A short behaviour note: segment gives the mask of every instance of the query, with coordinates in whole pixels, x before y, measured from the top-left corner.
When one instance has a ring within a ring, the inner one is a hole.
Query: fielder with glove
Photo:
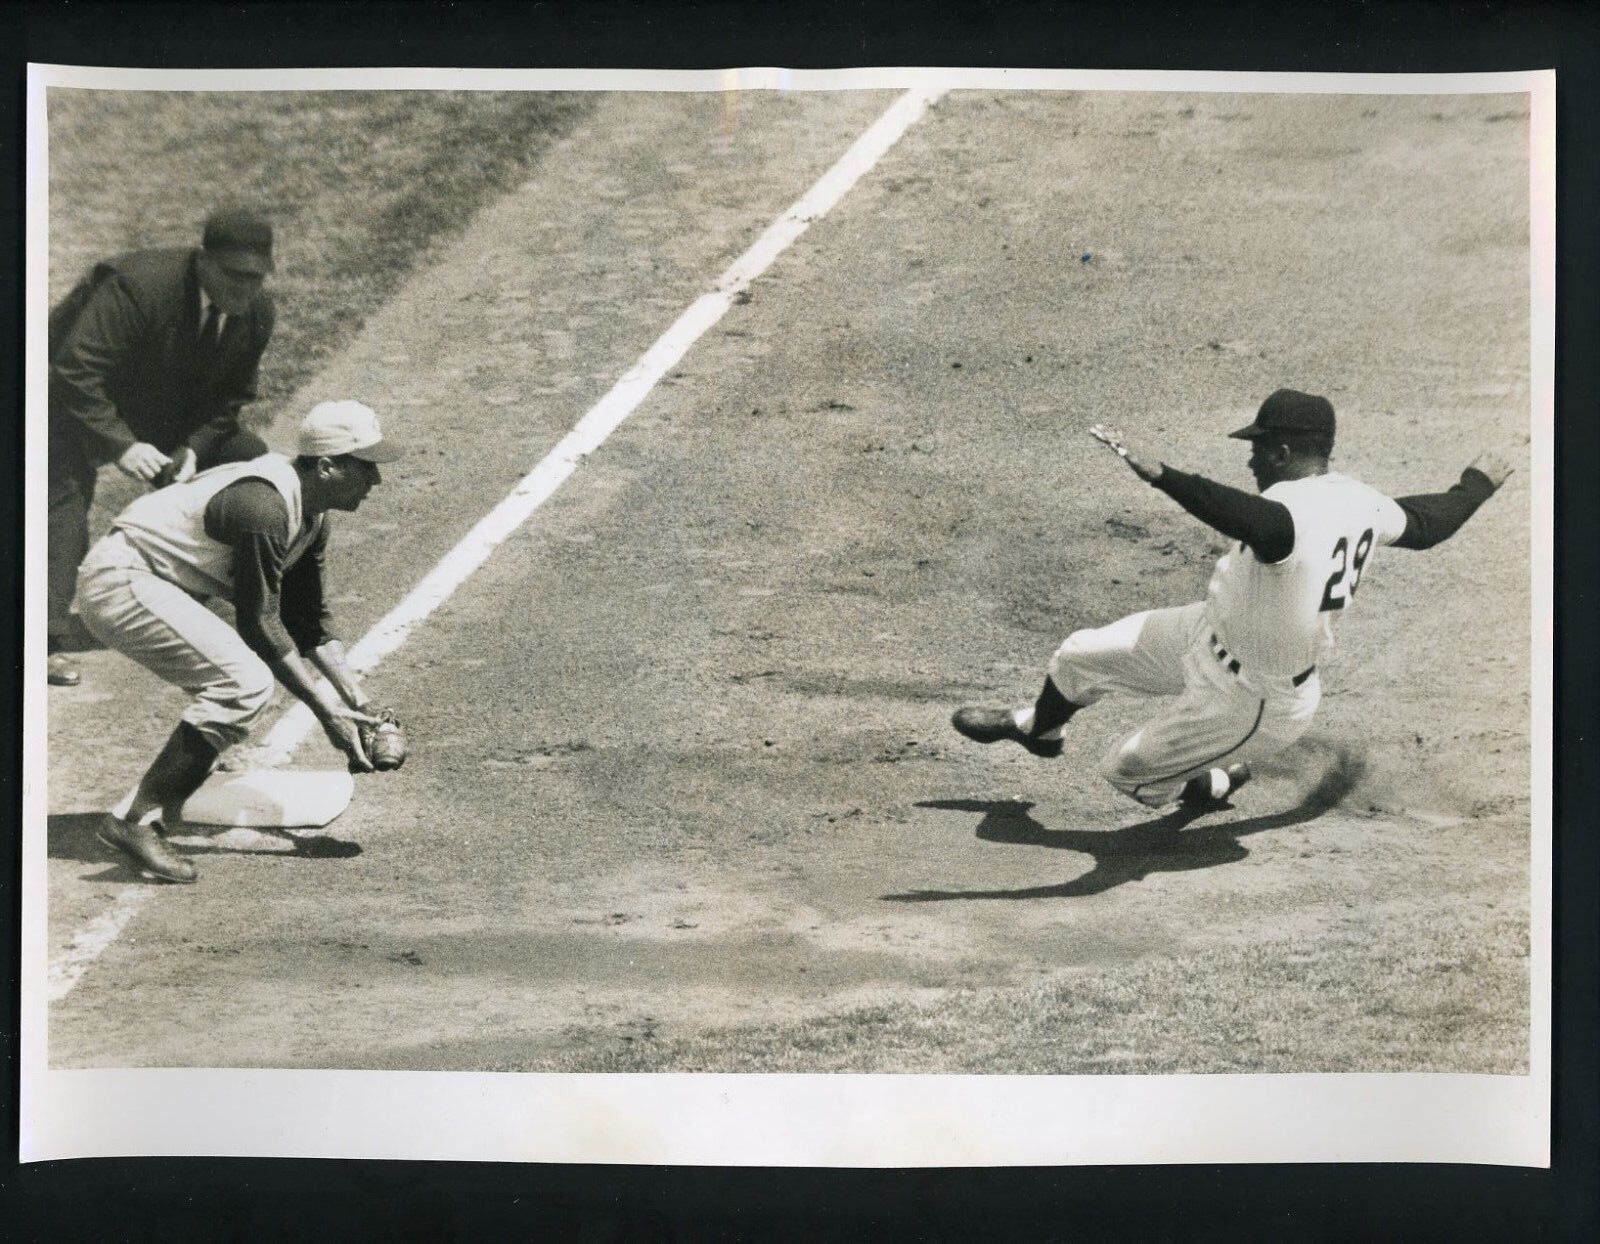
[[[322,578],[330,511],[356,511],[382,477],[378,464],[398,458],[401,449],[383,439],[375,413],[356,401],[316,405],[300,427],[296,457],[274,454],[216,467],[142,497],[124,510],[85,560],[77,582],[77,608],[87,628],[108,647],[121,652],[192,696],[181,721],[138,785],[102,823],[98,836],[155,875],[177,883],[196,880],[195,866],[168,843],[161,822],[201,786],[226,748],[243,740],[270,703],[275,680],[307,705],[354,771],[396,766],[404,755],[403,741],[368,706],[332,627]],[[223,598],[235,606],[232,627],[202,602]],[[324,674],[332,694],[316,679]]]
[[[1039,757],[1060,756],[1065,725],[1081,709],[1113,694],[1171,697],[1161,714],[1120,743],[1104,762],[1103,775],[1117,789],[1148,806],[1215,806],[1251,778],[1251,764],[1291,745],[1307,731],[1322,695],[1317,668],[1333,650],[1335,622],[1353,604],[1379,546],[1428,549],[1453,535],[1510,475],[1510,466],[1496,454],[1481,454],[1447,492],[1392,499],[1350,476],[1329,470],[1336,416],[1326,398],[1281,388],[1266,399],[1251,424],[1229,435],[1250,443],[1249,465],[1259,496],[1177,470],[1133,450],[1118,430],[1099,425],[1089,429],[1138,475],[1234,543],[1216,564],[1204,602],[1138,613],[1102,628],[1076,631],[1056,651],[1036,703],[1016,709],[963,707],[953,717],[955,730],[978,743],[1015,742]]]

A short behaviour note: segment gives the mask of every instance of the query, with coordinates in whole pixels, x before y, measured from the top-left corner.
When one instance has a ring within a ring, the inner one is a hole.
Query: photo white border
[[[1433,1162],[1545,1167],[1550,1164],[1554,504],[1555,71],[1431,75],[924,69],[636,71],[424,69],[160,70],[35,65],[27,81],[26,300],[26,508],[24,623],[21,1161],[120,1156],[259,1156],[697,1165],[863,1167],[1305,1162]],[[707,1075],[586,1075],[226,1070],[50,1070],[47,1061],[47,703],[44,674],[45,428],[48,289],[48,156],[43,101],[48,87],[118,90],[337,90],[786,91],[892,89],[1406,94],[1513,93],[1530,95],[1532,687],[1530,1070],[1526,1076],[1415,1074],[1149,1076]]]

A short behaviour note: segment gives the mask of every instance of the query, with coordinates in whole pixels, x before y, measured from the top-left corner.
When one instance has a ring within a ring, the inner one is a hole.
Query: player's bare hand
[[[1507,456],[1497,451],[1489,450],[1479,454],[1469,465],[1469,469],[1477,470],[1488,478],[1493,486],[1498,489],[1514,470]]]
[[[1131,469],[1143,479],[1150,481],[1158,477],[1160,473],[1160,466],[1152,468],[1144,459],[1128,446],[1120,429],[1103,424],[1096,423],[1089,430],[1090,434],[1107,446],[1127,463]]]
[[[1126,451],[1121,430],[1102,423],[1096,423],[1089,428],[1089,434],[1104,443],[1120,456],[1126,456]]]
[[[361,723],[377,725],[378,719],[368,714],[341,705],[327,710],[321,723],[331,743],[348,757],[354,771],[371,772],[374,767],[364,748],[359,727]]]
[[[161,471],[172,461],[151,443],[137,442],[127,448],[117,460],[116,466],[129,476],[147,482],[153,482]]]

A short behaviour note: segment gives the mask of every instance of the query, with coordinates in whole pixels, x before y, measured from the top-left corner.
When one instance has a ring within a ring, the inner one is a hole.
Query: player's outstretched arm
[[[1508,459],[1497,451],[1483,452],[1463,471],[1459,481],[1445,492],[1395,498],[1406,519],[1405,531],[1395,542],[1394,547],[1416,550],[1431,548],[1449,538],[1502,486],[1513,470]]]
[[[1189,473],[1179,471],[1163,463],[1154,464],[1128,447],[1120,431],[1097,423],[1089,432],[1116,453],[1145,481],[1169,495],[1189,513],[1223,535],[1248,545],[1262,563],[1273,564],[1289,556],[1294,549],[1295,531],[1292,513],[1281,503]]]
[[[1090,434],[1113,451],[1141,478],[1150,483],[1155,483],[1161,474],[1163,467],[1159,462],[1152,464],[1142,455],[1137,453],[1128,445],[1120,429],[1097,423],[1089,429]]]
[[[1509,458],[1498,451],[1488,450],[1479,454],[1465,470],[1475,471],[1484,476],[1496,491],[1502,486],[1513,471]]]

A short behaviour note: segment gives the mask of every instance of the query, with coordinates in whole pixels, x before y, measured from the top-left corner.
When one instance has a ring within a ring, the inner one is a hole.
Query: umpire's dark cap
[[[1262,404],[1253,423],[1230,434],[1231,438],[1252,439],[1277,431],[1289,431],[1322,435],[1331,441],[1335,433],[1335,413],[1331,402],[1324,397],[1285,388],[1275,391]]]
[[[275,266],[272,255],[273,235],[271,224],[259,213],[247,207],[223,207],[213,212],[205,223],[201,244],[207,252],[226,257],[229,263],[243,270],[263,274],[274,272]]]

